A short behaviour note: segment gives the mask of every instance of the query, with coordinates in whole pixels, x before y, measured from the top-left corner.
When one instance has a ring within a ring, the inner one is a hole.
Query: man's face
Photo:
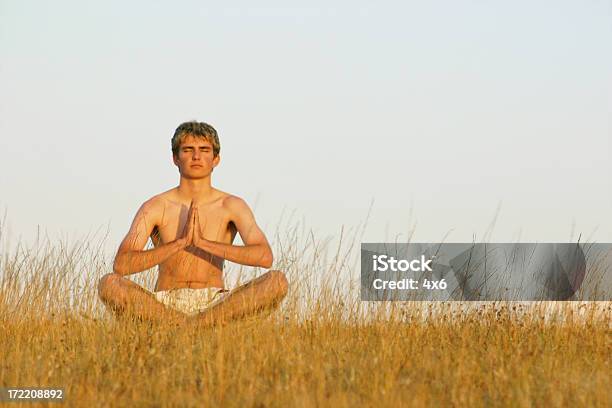
[[[217,166],[220,160],[219,156],[213,157],[213,147],[211,143],[205,139],[201,137],[186,136],[183,140],[176,155],[173,155],[173,161],[178,168],[180,173],[183,177],[197,179],[209,176],[213,168]]]

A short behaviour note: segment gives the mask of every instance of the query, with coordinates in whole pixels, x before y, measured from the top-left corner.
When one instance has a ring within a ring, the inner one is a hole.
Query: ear
[[[218,156],[214,157],[213,162],[213,168],[215,168],[220,162],[220,155],[216,155]]]
[[[173,152],[172,154],[173,162],[178,168],[178,161],[177,154],[176,156]]]

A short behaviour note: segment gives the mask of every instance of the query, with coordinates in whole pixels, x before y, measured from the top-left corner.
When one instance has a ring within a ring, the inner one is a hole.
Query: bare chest
[[[220,205],[209,205],[207,206],[200,206],[198,210],[199,220],[199,225],[196,225],[196,234],[199,230],[204,239],[231,244],[236,234],[236,229],[229,212]],[[154,242],[158,242],[165,243],[173,241],[182,236],[188,216],[189,208],[184,205],[168,205],[160,218],[161,222],[155,227],[152,238]]]

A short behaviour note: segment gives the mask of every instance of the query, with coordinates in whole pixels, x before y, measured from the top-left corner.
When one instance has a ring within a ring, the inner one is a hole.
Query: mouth
[[[204,166],[197,164],[193,164],[189,167],[196,168],[200,168]]]

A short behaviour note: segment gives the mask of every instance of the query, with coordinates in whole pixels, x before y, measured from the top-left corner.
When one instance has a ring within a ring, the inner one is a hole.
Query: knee
[[[268,273],[271,280],[273,284],[281,296],[285,296],[288,290],[288,283],[287,279],[285,275],[282,271],[276,270],[272,270],[268,272]]]
[[[117,286],[119,282],[123,277],[116,273],[110,273],[101,277],[98,283],[98,295],[103,299],[107,297],[110,289]]]

